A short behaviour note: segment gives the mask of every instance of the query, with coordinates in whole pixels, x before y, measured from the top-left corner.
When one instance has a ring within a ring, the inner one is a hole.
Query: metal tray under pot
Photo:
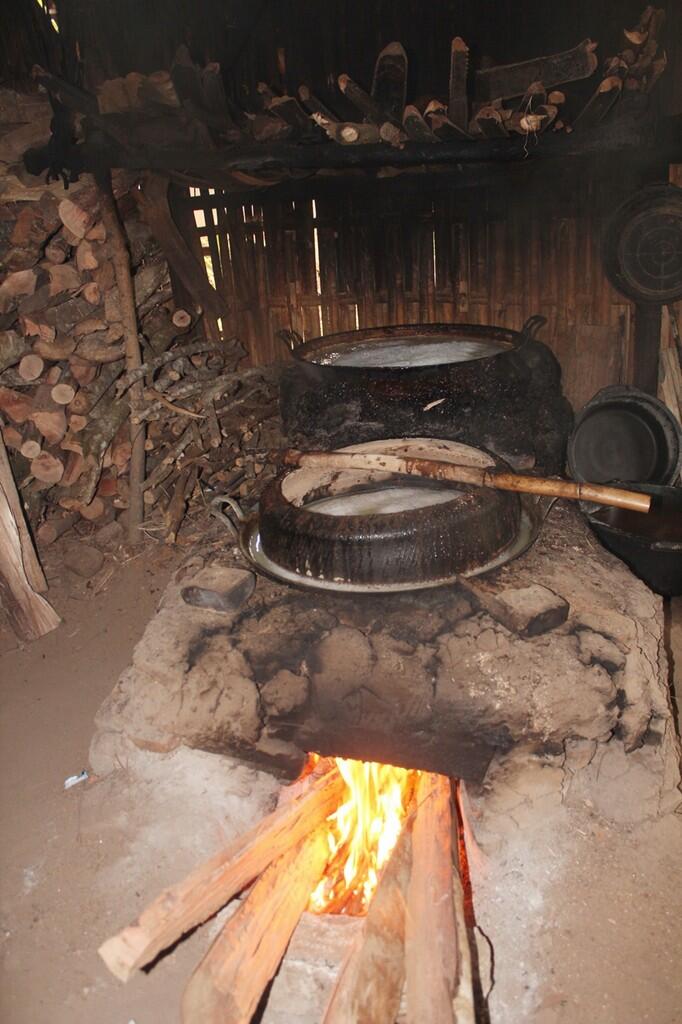
[[[458,576],[478,575],[497,567],[524,552],[537,537],[547,506],[514,493],[448,485],[436,481],[394,476],[385,472],[331,471],[299,469],[281,474],[263,492],[257,521],[246,523],[241,533],[242,547],[256,568],[282,581],[317,589],[357,592],[374,592],[421,589],[452,583]],[[493,467],[503,464],[485,451],[454,442],[421,438],[381,440],[347,447],[346,451],[385,451]]]
[[[620,509],[603,507],[590,511],[587,515],[590,526],[605,546],[624,561],[656,593],[669,597],[682,595],[682,488],[628,483],[628,488],[652,495],[652,505],[649,513],[643,514]]]

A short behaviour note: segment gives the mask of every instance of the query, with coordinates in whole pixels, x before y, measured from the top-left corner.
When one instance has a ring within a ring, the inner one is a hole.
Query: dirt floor
[[[102,940],[133,917],[146,901],[258,817],[272,804],[277,787],[270,777],[212,755],[183,751],[164,757],[145,755],[103,780],[93,779],[64,792],[64,778],[85,769],[94,713],[126,665],[174,566],[173,555],[161,547],[121,565],[98,594],[75,582],[56,586],[51,595],[64,621],[58,631],[23,650],[7,633],[0,634],[0,1023],[12,1024],[176,1024],[182,989],[216,925],[198,931],[154,968],[124,986],[111,978],[95,952]],[[490,1000],[491,1024],[678,1024],[682,1019],[682,820],[676,815],[637,829],[611,828],[593,815],[575,821],[581,837],[569,860],[558,837],[538,831],[532,842],[544,854],[534,884],[519,892],[518,879],[527,875],[527,843],[510,846],[495,885],[486,882],[484,861],[473,873],[483,880],[475,896],[480,925],[495,945],[494,986]],[[292,945],[292,964],[278,976],[267,1020],[275,1024],[312,1023],[353,924],[336,929],[310,918]],[[298,951],[318,960],[307,968],[304,1006],[293,999]],[[669,635],[678,652],[678,680],[682,680],[682,601],[676,602]]]

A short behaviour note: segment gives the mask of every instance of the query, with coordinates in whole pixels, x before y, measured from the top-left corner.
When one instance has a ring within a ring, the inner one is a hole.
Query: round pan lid
[[[575,480],[602,483],[617,481],[665,485],[674,483],[679,473],[682,456],[682,435],[676,419],[661,401],[637,389],[617,386],[603,389],[586,405],[578,416],[568,443],[568,462],[571,475]]]

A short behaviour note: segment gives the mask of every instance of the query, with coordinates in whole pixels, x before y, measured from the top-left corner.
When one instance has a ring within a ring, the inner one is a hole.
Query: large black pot
[[[348,444],[398,436],[440,437],[486,447],[518,467],[536,465],[547,472],[562,469],[566,436],[573,420],[570,407],[561,394],[560,367],[552,353],[534,337],[545,318],[531,317],[520,332],[500,327],[465,324],[402,325],[367,329],[313,339],[293,349],[294,363],[281,377],[280,404],[284,429],[291,443],[301,448],[337,448]]]
[[[666,596],[682,596],[682,489],[670,487],[629,483],[627,487],[652,495],[652,505],[649,513],[643,514],[615,508],[600,508],[587,515],[591,527],[605,546],[629,565],[632,570],[657,593]]]

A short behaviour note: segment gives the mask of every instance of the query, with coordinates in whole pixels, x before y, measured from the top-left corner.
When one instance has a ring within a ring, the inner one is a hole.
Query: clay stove
[[[594,543],[576,508],[554,507],[523,557],[508,559],[489,575],[447,581],[447,586],[382,593],[370,585],[362,592],[300,588],[270,574],[255,576],[248,542],[227,548],[223,522],[215,524],[167,590],[134,655],[133,662],[99,712],[91,753],[92,767],[101,772],[135,758],[136,750],[169,753],[183,746],[237,758],[289,780],[301,774],[312,751],[323,756],[373,762],[458,778],[470,848],[492,858],[505,856],[510,820],[527,830],[527,843],[542,842],[542,829],[587,805],[623,825],[668,813],[679,805],[679,754],[667,692],[660,602],[618,561]],[[471,946],[479,1000],[485,1000],[490,981],[486,948],[471,918],[463,941]],[[306,902],[320,893],[312,852],[313,873],[301,882]],[[471,865],[474,890],[486,890],[480,860]],[[212,950],[206,959],[210,973],[216,960]],[[334,890],[323,897],[334,908]],[[325,576],[324,559],[315,572]],[[318,1005],[309,1021],[320,1019]]]

